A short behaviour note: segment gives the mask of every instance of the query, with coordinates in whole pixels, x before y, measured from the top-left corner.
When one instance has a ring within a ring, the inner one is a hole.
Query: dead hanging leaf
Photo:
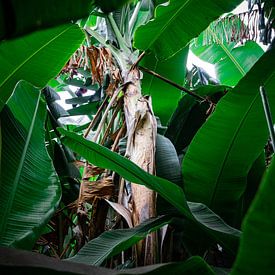
[[[93,83],[97,83],[102,84],[102,80],[101,76],[103,72],[101,67],[99,67],[100,62],[98,61],[100,58],[100,50],[94,46],[89,46],[91,47],[87,47],[87,54],[89,58],[91,66],[92,77]]]
[[[85,202],[92,204],[94,203],[96,199],[110,199],[112,196],[114,192],[114,185],[111,177],[107,177],[109,178],[104,178],[97,181],[91,181],[83,180],[82,185],[83,183],[83,186],[78,203],[78,205],[82,205]]]
[[[89,179],[90,177],[94,177],[94,176],[102,174],[104,171],[104,169],[102,168],[91,165],[87,165],[86,169],[85,178],[85,179]]]
[[[104,169],[93,165],[87,164],[83,161],[77,160],[74,162],[74,164],[78,169],[83,168],[84,168],[86,164],[86,167],[85,180],[87,179],[87,180],[91,177],[102,174],[104,171]]]
[[[88,57],[90,61],[93,83],[97,82],[101,85],[104,85],[104,76],[108,71],[108,73],[110,77],[110,82],[108,86],[106,91],[108,95],[112,95],[114,90],[115,90],[122,81],[122,79],[119,70],[115,64],[110,50],[107,48],[96,48],[95,46],[91,46],[86,49],[86,54]]]
[[[113,209],[125,219],[129,227],[132,228],[133,226],[131,215],[131,212],[125,207],[121,204],[109,201],[110,200],[105,200]]]
[[[85,166],[85,162],[84,161],[76,160],[74,163],[75,166],[79,169]]]

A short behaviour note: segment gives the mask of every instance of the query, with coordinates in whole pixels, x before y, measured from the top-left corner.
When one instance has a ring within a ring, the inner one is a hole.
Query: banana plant
[[[49,1],[39,5],[31,1],[26,6],[28,18],[23,20],[24,6],[20,1],[14,0],[9,4],[0,4],[1,19],[0,36],[6,39],[0,43],[0,75],[1,143],[0,200],[1,204],[0,245],[27,249],[41,248],[42,253],[68,260],[56,263],[53,272],[67,272],[70,265],[76,273],[94,272],[94,268],[72,262],[106,266],[124,269],[132,265],[145,265],[166,261],[167,251],[171,251],[172,244],[178,244],[179,262],[123,271],[117,270],[97,269],[98,274],[161,274],[169,271],[178,274],[213,274],[222,270],[216,267],[220,265],[231,268],[237,254],[232,274],[272,273],[271,250],[266,236],[271,236],[272,221],[263,205],[263,200],[269,201],[267,193],[274,165],[270,167],[258,194],[257,189],[264,170],[263,148],[269,139],[257,86],[265,84],[272,105],[274,101],[274,47],[265,53],[253,41],[237,48],[236,43],[203,46],[201,41],[204,30],[223,14],[231,11],[243,1],[206,0],[202,3],[195,0],[85,1],[77,3],[67,0],[61,5]],[[49,84],[58,86],[58,80],[63,77],[65,84],[85,88],[97,86],[100,105],[89,97],[70,98],[66,103],[82,105],[62,113],[54,97],[47,101],[48,112],[53,117],[45,123],[46,105],[39,89]],[[184,87],[189,46],[201,58],[216,65],[217,73],[221,85],[209,85],[190,90]],[[49,270],[50,261],[40,257],[41,265],[19,263],[13,267],[0,259],[1,268],[18,271],[18,267],[35,272]],[[57,117],[89,114],[91,121],[78,127],[62,124]],[[261,222],[262,237],[256,243],[250,227],[255,222]],[[264,252],[263,243],[267,246],[265,260],[260,259],[253,246]],[[177,153],[185,152],[181,171]],[[244,234],[238,229],[246,210],[248,211],[242,227]],[[156,132],[163,133],[165,128],[161,124],[169,126],[166,135],[171,141]],[[69,177],[77,187],[73,190],[67,185]],[[52,232],[46,231],[45,226],[52,216],[49,226]],[[266,21],[272,26],[272,12]],[[75,24],[68,23],[87,15]],[[270,221],[263,224],[261,215]],[[269,203],[271,214],[274,207]],[[63,189],[61,194],[59,177]],[[241,246],[237,256],[240,238]],[[0,249],[8,254],[10,250]],[[79,173],[81,181],[78,187]],[[176,259],[171,256],[168,261]]]

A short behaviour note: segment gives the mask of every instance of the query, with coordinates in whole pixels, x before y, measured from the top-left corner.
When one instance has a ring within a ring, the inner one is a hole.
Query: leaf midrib
[[[260,95],[258,94],[256,94],[247,111],[245,115],[239,125],[234,134],[228,150],[223,161],[220,171],[217,178],[215,188],[213,193],[212,194],[211,200],[209,206],[211,208],[212,208],[217,194],[217,191],[218,185],[222,176],[225,165],[229,156],[229,154],[234,144],[241,127],[245,121],[250,111],[255,103],[257,99]],[[266,86],[275,74],[273,71],[264,82]]]
[[[108,246],[108,249],[103,251],[105,252],[98,257],[94,257],[97,259],[90,264],[96,265],[100,265],[104,260],[108,259],[114,250],[120,245],[125,243],[129,240],[136,236],[138,237],[141,235],[139,235],[141,232],[142,236],[140,239],[143,239],[147,236],[143,237],[144,234],[149,234],[157,229],[154,228],[158,227],[156,228],[162,227],[162,226],[171,222],[171,218],[167,217],[169,216],[163,216],[165,217],[161,217],[158,219],[154,220],[149,223],[145,224],[144,226],[140,226],[140,228],[138,228],[132,233],[133,234],[127,235],[123,238],[123,242],[120,241],[115,244],[115,248],[114,246]],[[158,223],[153,227],[146,230],[144,230],[144,227],[148,227],[150,225],[155,223]],[[75,256],[77,257],[73,257],[72,260],[75,258],[81,257],[78,255]],[[117,234],[119,233],[115,232],[113,233]],[[106,232],[104,233],[108,233],[110,232]],[[85,254],[83,256],[85,257]],[[86,256],[86,257],[90,257],[88,256]]]
[[[75,143],[78,143],[88,147],[90,149],[94,151],[99,155],[104,158],[110,159],[110,160],[118,166],[122,167],[125,170],[130,174],[134,174],[134,176],[141,182],[143,182],[143,178],[139,176],[139,174],[135,173],[137,172],[133,173],[131,170],[124,166],[120,166],[122,165],[114,159],[111,159],[108,155],[108,158],[97,149],[96,148],[92,148],[88,145],[90,144],[84,144],[86,143],[82,141],[86,141],[87,143],[87,140],[83,139],[85,140],[74,140]],[[185,209],[184,205],[176,203],[174,203],[174,206],[178,208],[182,213],[188,217],[192,218],[193,217],[191,212],[189,208]],[[69,136],[71,134],[70,132],[64,130],[65,133]],[[170,183],[171,184],[176,185],[165,179],[161,179]],[[150,178],[151,178],[152,175],[148,174],[145,175]],[[169,196],[164,196],[163,194],[163,197],[169,198]],[[72,134],[77,136],[80,137],[77,134]],[[61,134],[63,131],[63,129],[61,129]],[[141,169],[141,168],[137,166],[137,168]],[[141,184],[144,185],[145,187],[145,184]],[[184,195],[183,191],[182,194]],[[74,139],[71,137],[70,137],[70,138]],[[97,145],[96,142],[95,144]],[[67,134],[69,133],[69,135]],[[66,137],[65,138],[66,140]]]
[[[71,26],[68,27],[60,33],[50,40],[45,44],[41,47],[40,47],[26,59],[20,64],[4,79],[0,85],[0,88],[4,86],[9,79],[16,74],[16,72],[20,69],[30,60],[41,51],[46,47],[56,40],[57,39],[71,28],[73,27]]]
[[[165,194],[163,194],[163,198],[166,198],[166,200],[173,204],[185,217],[198,224],[202,227],[206,229],[209,234],[217,238],[213,232],[211,231],[215,231],[221,234],[226,234],[219,230],[214,228],[212,228],[211,224],[207,226],[207,223],[201,223],[192,213],[187,203],[186,208],[181,203],[180,205],[174,201],[168,200],[169,196],[165,196]],[[71,143],[77,143],[89,148],[90,149],[95,153],[106,159],[110,159],[109,155],[108,157],[107,157],[100,152],[102,151],[90,147],[89,144],[85,144],[85,142],[90,142],[86,140],[76,140],[72,137],[69,137],[75,135],[79,137],[77,134],[71,133],[61,128],[60,131],[63,135],[64,134],[66,133],[67,137],[65,136],[62,140],[67,139],[67,140],[71,139],[74,141]],[[129,173],[134,174],[136,178],[138,178],[142,183],[142,181],[141,177],[137,176],[136,177],[136,173],[131,172],[131,170],[126,167],[122,167]],[[113,162],[117,165],[122,166],[113,158],[112,157],[111,162]],[[219,238],[221,243],[224,243],[221,238]],[[228,247],[229,250],[233,252],[233,250],[232,249]],[[150,174],[146,176],[152,176]],[[66,144],[66,140],[64,143]]]
[[[110,250],[109,248],[105,254],[100,257],[93,263],[94,265],[101,264],[106,258],[110,257],[110,255],[118,245],[119,245],[122,243],[118,243],[114,249],[114,247],[110,247]],[[160,223],[159,224],[154,226],[155,227],[148,229],[150,230],[146,230],[146,235],[151,233],[152,232],[153,232],[156,227],[161,227],[159,226],[164,225],[170,222],[169,221],[168,219],[167,221],[163,220],[165,221],[160,221]],[[138,234],[140,233],[144,234],[145,233],[143,229],[141,228],[136,231],[135,232],[135,233],[130,236],[129,236],[124,239],[124,243],[129,240],[135,236],[139,237]],[[142,236],[141,240],[145,238],[146,236],[144,237]],[[153,221],[153,223],[156,222],[158,221]]]
[[[167,22],[167,24],[164,24],[162,28],[160,30],[158,34],[159,35],[157,35],[152,39],[147,48],[148,49],[153,45],[162,34],[167,28],[170,24],[173,19],[174,21],[174,18],[178,16],[178,12],[179,14],[182,10],[184,8],[191,2],[191,0],[187,0],[173,15],[174,16],[171,16]],[[158,9],[162,9],[164,7],[160,5]],[[170,8],[171,6],[171,1],[169,4]],[[175,3],[176,3],[176,1],[172,2]],[[156,20],[155,18],[154,20]]]
[[[234,57],[231,53],[222,42],[217,36],[210,28],[209,30],[213,36],[214,36],[217,41],[219,41],[219,45],[221,48],[226,54],[235,66],[239,72],[240,72],[242,76],[246,76],[244,75],[246,74],[242,66],[241,65]]]
[[[29,147],[32,135],[34,129],[34,125],[37,117],[37,113],[39,108],[41,95],[41,91],[40,93],[39,91],[36,104],[31,123],[23,151],[21,157],[16,174],[12,183],[10,184],[13,186],[9,196],[9,198],[6,204],[4,205],[5,209],[4,208],[2,212],[3,214],[2,220],[0,224],[0,237],[5,232],[7,224],[8,218],[8,214],[9,216],[14,201],[16,190],[17,192],[18,185],[23,167],[26,157],[27,151]]]
[[[238,135],[249,114],[252,108],[259,96],[259,94],[256,94],[254,98],[250,104],[249,107],[245,113],[245,114],[239,124],[231,140],[230,144],[223,160],[222,163],[221,169],[219,169],[218,178],[217,176],[215,187],[213,192],[212,193],[212,194],[209,206],[212,209],[214,202],[215,202],[218,188],[221,182],[221,178],[226,164],[232,149],[233,145],[234,145]]]

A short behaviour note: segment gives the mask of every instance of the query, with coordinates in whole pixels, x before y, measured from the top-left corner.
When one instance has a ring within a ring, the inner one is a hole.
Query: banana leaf
[[[44,30],[43,30],[12,40],[4,41],[0,43],[0,64],[0,110],[2,109],[5,103],[10,96],[17,81],[23,79],[30,82],[37,87],[44,87],[50,79],[54,77],[58,74],[72,54],[76,51],[85,38],[84,34],[76,24],[68,24]]]
[[[170,117],[176,108],[178,102],[182,95],[182,92],[178,89],[168,84],[161,80],[156,77],[144,72],[142,83],[142,90],[143,94],[149,94],[152,98],[152,103],[154,112],[160,119],[163,125],[166,125]],[[141,60],[140,64],[145,67],[169,79],[182,86],[183,86],[186,72],[186,64],[188,53],[188,46],[168,60],[160,61],[155,58],[154,54],[145,55],[145,57]]]
[[[183,190],[175,184],[167,180],[152,175],[146,172],[129,160],[113,152],[108,149],[93,142],[87,140],[82,137],[61,128],[59,128],[60,133],[65,136],[60,139],[67,146],[95,165],[100,167],[109,169],[116,172],[128,181],[147,186],[149,188],[157,192],[172,205],[186,218],[193,222],[204,232],[213,239],[214,239],[234,254],[237,248],[240,232],[224,223],[218,216],[206,207],[204,208],[196,209],[194,215],[190,210],[187,204]]]
[[[211,275],[215,274],[203,259],[196,256],[190,258],[184,262],[170,263],[159,264],[135,268],[122,270],[109,269],[101,267],[90,266],[85,264],[81,264],[67,261],[61,261],[54,258],[45,256],[37,253],[7,248],[0,248],[0,269],[3,274],[37,274],[46,275],[50,273],[54,275],[62,274],[63,275],[79,274],[110,275],[142,274],[159,275],[164,275],[168,272],[173,272],[174,275],[179,275],[183,274],[194,275],[198,274]]]
[[[275,94],[272,93],[275,83],[275,77],[273,64],[275,59],[275,49],[273,48],[265,53],[244,78],[238,84],[232,91],[228,93],[219,101],[213,114],[200,129],[192,140],[184,159],[182,168],[186,194],[188,200],[203,203],[231,224],[234,218],[238,204],[243,195],[246,188],[247,176],[250,169],[253,163],[259,155],[268,139],[268,131],[259,92],[259,86],[264,84],[268,93],[271,107],[275,102]]]
[[[68,23],[72,21],[89,15],[93,5],[92,5],[94,1],[88,0],[77,1],[71,0],[56,1],[54,0],[39,1],[31,0],[26,1],[16,0],[11,0],[7,1],[1,1],[0,6],[0,17],[3,21],[1,25],[0,34],[0,40],[9,38],[13,38],[39,29],[51,27],[61,24]]]
[[[212,44],[203,46],[202,39],[202,33],[196,41],[196,39],[191,43],[190,48],[193,53],[201,59],[205,61],[215,65],[216,75],[221,84],[232,86],[235,86],[242,77],[250,70],[257,60],[261,57],[264,52],[260,46],[254,41],[249,41],[242,45],[236,47],[236,42],[228,43],[223,43],[221,40],[220,43],[212,43]]]
[[[179,155],[189,145],[193,138],[196,133],[206,120],[208,116],[207,112],[210,107],[210,103],[206,101],[200,102],[193,97],[185,93],[178,103],[177,108],[170,119],[168,125],[165,135],[167,137],[171,140]],[[219,98],[223,96],[225,92],[231,89],[230,87],[222,85],[203,85],[191,91],[202,96],[206,96],[214,102],[216,103],[219,99]]]
[[[2,140],[0,183],[0,246],[9,246],[26,249],[32,249],[35,242],[42,233],[44,227],[54,213],[60,200],[61,193],[59,181],[50,158],[45,147],[45,132],[44,125],[46,114],[46,106],[39,90],[30,84],[24,81],[20,81],[16,86],[12,96],[4,107],[0,115],[1,122]]]
[[[66,111],[68,112],[70,116],[85,115],[94,115],[97,111],[98,102],[91,102],[93,103],[84,104],[68,110]]]
[[[113,230],[104,232],[98,237],[88,242],[76,255],[66,260],[70,261],[87,264],[100,266],[103,262],[111,257],[116,255],[123,251],[128,249],[139,241],[145,238],[148,234],[157,230],[167,224],[171,223],[171,217],[167,216],[162,216],[157,218],[148,220],[134,228]]]
[[[208,0],[204,1],[192,0],[171,0],[168,2],[158,6],[155,11],[155,18],[137,29],[134,38],[134,46],[138,49],[145,51],[150,50],[160,59],[165,59],[171,57],[185,47],[191,39],[197,36],[213,21],[225,12],[229,12],[235,8],[238,4],[242,2],[241,0],[227,1],[222,0],[212,1]]]
[[[274,179],[275,175],[275,162],[273,157],[272,163],[268,169],[267,173],[264,178],[253,202],[242,225],[243,235],[241,239],[239,252],[233,268],[232,275],[252,275],[261,274],[265,275],[274,274],[275,270],[274,264],[275,258],[274,252],[275,242],[275,232],[274,234],[275,222],[274,218],[275,212],[275,203],[274,199],[275,183]]]

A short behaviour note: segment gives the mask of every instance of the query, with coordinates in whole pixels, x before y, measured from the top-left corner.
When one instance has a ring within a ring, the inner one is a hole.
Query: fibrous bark
[[[142,96],[140,84],[140,73],[137,69],[133,69],[128,74],[125,80],[128,84],[124,96],[124,108],[128,139],[127,142],[126,156],[128,158],[147,172],[153,174],[155,173],[155,147],[157,124],[152,109],[151,101],[149,97]],[[132,215],[134,227],[135,226],[148,219],[156,216],[156,193],[144,186],[133,183],[131,184],[132,194],[132,202],[133,210]],[[155,234],[150,234],[145,241],[140,242],[137,247],[138,257],[139,264],[154,264],[156,261],[156,245],[157,243]]]

